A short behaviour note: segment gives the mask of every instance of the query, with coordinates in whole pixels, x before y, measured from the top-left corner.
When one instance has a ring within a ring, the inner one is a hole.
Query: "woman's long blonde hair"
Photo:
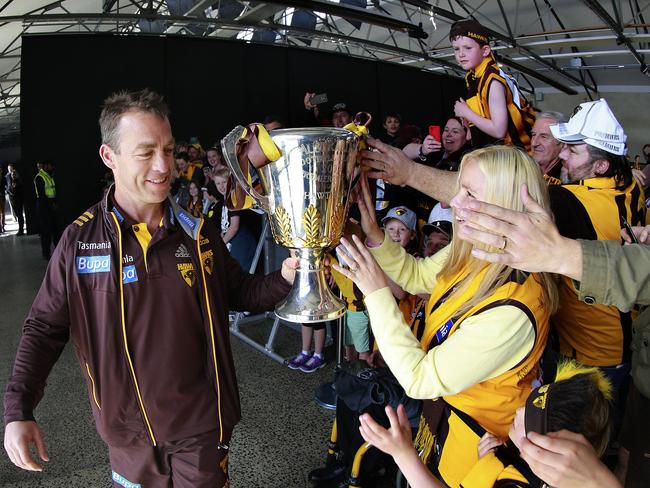
[[[457,187],[457,192],[460,187],[460,176],[468,161],[475,161],[485,176],[486,189],[485,202],[518,211],[525,211],[520,195],[521,184],[526,183],[531,198],[550,213],[550,204],[547,184],[537,163],[520,149],[510,146],[491,146],[472,151],[464,156],[461,163]],[[475,294],[458,310],[461,315],[492,294],[510,278],[514,272],[517,278],[521,278],[523,273],[503,264],[491,263],[475,258],[471,253],[473,245],[456,237],[457,233],[457,224],[454,219],[454,236],[450,245],[450,251],[446,262],[438,275],[438,279],[449,279],[466,269],[464,276],[457,285],[453,294],[465,292],[469,286],[481,271],[488,268]],[[547,273],[536,273],[536,277],[543,287],[545,294],[545,303],[552,313],[556,311],[558,304],[557,276]],[[491,252],[498,252],[498,249],[488,246],[480,246]]]

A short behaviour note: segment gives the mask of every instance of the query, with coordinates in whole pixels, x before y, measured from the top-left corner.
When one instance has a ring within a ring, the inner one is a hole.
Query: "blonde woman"
[[[554,277],[543,273],[523,273],[501,264],[494,264],[474,258],[471,244],[454,237],[449,245],[428,259],[416,260],[383,234],[376,221],[366,179],[363,180],[363,197],[359,201],[367,247],[354,236],[354,243],[342,240],[342,250],[350,255],[350,270],[341,270],[353,280],[364,294],[374,334],[384,359],[409,396],[425,400],[416,445],[429,467],[449,486],[458,487],[477,461],[477,445],[486,431],[505,441],[516,410],[523,405],[538,375],[537,365],[546,343],[550,315],[557,306],[557,292]],[[524,210],[518,194],[521,184],[527,184],[531,197],[545,209],[549,209],[547,188],[537,164],[522,151],[513,147],[495,146],[470,152],[462,160],[457,185],[457,192],[450,205],[456,209],[469,199],[476,199],[520,211]],[[427,306],[425,329],[420,342],[413,336],[391,297],[383,272],[410,294],[431,293]],[[455,216],[454,235],[465,223]],[[505,249],[508,243],[505,237],[501,249]]]

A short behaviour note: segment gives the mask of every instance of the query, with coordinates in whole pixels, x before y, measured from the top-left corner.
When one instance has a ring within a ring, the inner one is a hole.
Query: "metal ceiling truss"
[[[614,4],[612,5],[618,20],[614,20],[611,16],[597,0],[582,0],[584,4],[592,10],[617,36],[617,42],[620,44],[625,45],[640,66],[640,71],[650,77],[649,67],[645,62],[644,56],[637,51],[632,42],[624,33],[624,26],[621,25],[620,18],[618,10]]]
[[[368,40],[364,38],[354,37],[334,32],[316,31],[283,24],[236,21],[224,21],[217,18],[200,18],[165,15],[156,15],[155,17],[151,16],[146,20],[158,20],[180,24],[187,23],[205,24],[222,29],[229,29],[237,31],[260,28],[270,29],[279,33],[284,31],[301,36],[308,36],[331,42],[347,44],[356,44],[363,47],[371,47],[377,51],[390,54],[396,54],[406,57],[419,59],[424,58],[431,63],[457,72],[461,69],[456,65],[441,59],[436,59],[420,52],[386,44]],[[105,24],[110,22],[123,26],[125,22],[133,22],[141,19],[141,14],[129,14],[76,13],[72,14],[41,14],[25,16],[0,17],[0,20],[9,21],[23,20],[34,25],[44,24],[55,24],[59,22],[72,21],[76,23],[86,21],[91,23],[100,22]]]
[[[555,10],[548,0],[544,0],[546,8],[553,16],[558,25],[563,29],[566,28]],[[582,70],[579,74],[582,85],[590,100],[594,99],[591,88],[592,88],[585,83],[585,76]],[[543,31],[547,30],[541,13],[538,5],[537,0],[533,0],[535,9],[538,15],[540,25]],[[597,90],[597,85],[590,71],[586,71],[589,77],[596,92]],[[577,53],[578,49],[573,45],[570,47],[573,53]],[[584,58],[580,56],[581,65],[586,66],[586,62]],[[548,48],[549,55],[553,55],[552,50]],[[566,38],[571,38],[567,33]],[[546,37],[547,41],[548,37]]]
[[[175,34],[204,37],[236,38],[252,42],[292,45],[321,50],[333,50],[357,57],[385,60],[457,76],[465,74],[460,67],[445,58],[451,57],[446,33],[433,39],[439,20],[449,23],[466,17],[478,18],[496,41],[493,51],[499,62],[515,70],[525,84],[524,91],[534,91],[533,79],[568,94],[577,94],[574,85],[581,86],[591,99],[599,90],[591,70],[610,68],[602,63],[587,64],[585,56],[630,53],[640,65],[643,72],[649,74],[643,55],[648,52],[650,33],[643,14],[650,4],[640,8],[638,0],[611,0],[613,16],[602,5],[603,1],[581,0],[607,25],[567,29],[550,0],[533,0],[538,16],[523,31],[536,24],[541,26],[541,33],[520,35],[520,0],[513,5],[501,0],[476,0],[472,6],[465,0],[371,0],[365,2],[316,0],[265,0],[252,2],[243,0],[104,0],[96,12],[79,13],[71,11],[74,0],[57,0],[21,15],[2,15],[13,4],[23,0],[0,0],[0,27],[12,22],[22,22],[22,30],[0,53],[0,60],[17,59],[17,64],[0,76],[0,81],[6,88],[0,91],[0,125],[10,112],[14,117],[19,108],[20,37],[24,34],[43,33],[44,25],[61,34],[77,28],[88,34],[99,32],[140,35],[145,34],[158,35]],[[316,19],[315,28],[290,25],[294,12],[311,12]],[[555,61],[567,57],[581,58],[580,66],[561,66]],[[561,30],[549,32],[543,18],[549,14]],[[613,43],[626,46],[626,50],[603,51],[602,45]],[[580,51],[577,46],[596,45],[596,50]],[[621,18],[629,13],[632,18],[626,22]],[[570,86],[554,77],[569,81]]]

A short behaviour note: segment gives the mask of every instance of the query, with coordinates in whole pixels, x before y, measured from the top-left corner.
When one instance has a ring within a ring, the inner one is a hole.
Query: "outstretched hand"
[[[403,186],[408,184],[409,175],[412,173],[412,168],[415,163],[406,156],[403,151],[373,138],[367,138],[366,143],[375,151],[367,150],[362,151],[362,164],[374,170],[367,173],[370,178],[381,179],[395,185]]]
[[[352,235],[353,243],[342,237],[338,250],[345,255],[345,260],[349,266],[348,270],[336,264],[332,264],[335,270],[352,280],[363,294],[367,296],[375,291],[388,286],[385,275],[374,258],[356,235]]]
[[[360,224],[370,246],[379,245],[384,241],[384,233],[380,228],[377,222],[373,202],[370,191],[366,172],[361,175],[361,191],[357,193],[356,202],[360,212],[361,220]]]
[[[359,417],[360,423],[359,431],[366,442],[386,453],[394,457],[401,455],[408,451],[413,450],[411,428],[404,406],[400,404],[395,412],[392,407],[386,406],[385,410],[391,426],[388,430],[379,424],[367,413],[363,414]]]
[[[506,264],[515,268],[531,272],[545,271],[562,273],[568,271],[563,268],[567,253],[573,255],[581,253],[579,243],[561,236],[550,215],[529,196],[526,184],[521,186],[521,199],[527,212],[521,212],[474,200],[469,200],[464,208],[455,208],[455,215],[466,222],[458,231],[458,237],[474,244],[491,246],[496,251],[474,248],[472,253],[475,257],[491,262]],[[572,273],[568,276],[576,278]]]

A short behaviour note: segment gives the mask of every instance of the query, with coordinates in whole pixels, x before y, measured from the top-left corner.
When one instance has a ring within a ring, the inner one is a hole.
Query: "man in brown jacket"
[[[100,119],[103,146],[98,150],[104,163],[114,172],[115,184],[101,201],[68,226],[55,251],[38,294],[27,317],[5,397],[5,447],[13,463],[26,470],[42,470],[28,450],[34,444],[42,460],[49,458],[33,412],[43,395],[46,378],[70,338],[84,375],[98,432],[108,446],[114,486],[127,487],[227,487],[228,441],[241,413],[228,332],[228,309],[258,311],[270,309],[288,293],[294,274],[295,260],[286,260],[281,271],[259,278],[244,272],[231,257],[213,224],[191,216],[168,198],[174,145],[166,104],[158,94],[145,90],[133,93],[117,93],[106,99]]]

